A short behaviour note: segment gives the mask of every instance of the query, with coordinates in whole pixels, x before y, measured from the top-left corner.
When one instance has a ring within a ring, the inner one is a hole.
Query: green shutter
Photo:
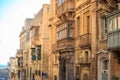
[[[41,60],[41,45],[38,45],[37,48],[37,60]]]

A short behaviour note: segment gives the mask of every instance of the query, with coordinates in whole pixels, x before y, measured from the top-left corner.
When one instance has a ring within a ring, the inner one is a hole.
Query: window
[[[106,20],[106,16],[104,15],[103,14],[100,18],[100,22],[101,30],[101,39],[107,39],[105,37],[107,33],[107,31]]]
[[[83,16],[83,34],[86,34],[90,32],[89,30],[90,28],[90,16],[88,15],[90,15],[89,11],[88,11],[84,13]]]
[[[103,63],[103,70],[108,70],[108,60],[104,60]]]
[[[117,17],[113,18],[113,30],[117,30],[117,18],[115,18]]]
[[[58,0],[58,5],[61,5],[64,1],[65,0]]]
[[[68,24],[68,37],[72,37],[72,24]]]
[[[35,50],[36,55],[36,59],[39,60],[41,60],[41,45],[36,45],[35,48],[36,52]]]
[[[108,20],[107,24],[108,28],[108,32],[111,32],[112,30],[112,20]]]
[[[105,17],[102,16],[101,21],[101,26],[103,31],[101,32],[104,34],[106,34],[107,33],[106,28],[105,21],[106,21]]]
[[[119,24],[120,20],[120,16],[112,16],[114,17],[107,18],[107,22],[108,32],[116,31],[116,30],[120,29],[120,22]]]
[[[88,60],[88,51],[85,51],[85,61],[87,64]]]
[[[56,37],[58,41],[59,40],[63,39],[67,37],[66,34],[66,24],[63,24],[57,27]]]
[[[35,48],[31,48],[31,54],[35,54]]]
[[[31,48],[31,58],[32,60],[36,60],[35,49],[36,48]]]
[[[20,70],[18,70],[18,78],[20,78]]]
[[[90,16],[87,16],[87,33],[89,33],[90,23]]]

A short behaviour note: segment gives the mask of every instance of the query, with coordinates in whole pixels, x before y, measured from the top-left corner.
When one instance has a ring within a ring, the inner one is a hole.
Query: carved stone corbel
[[[102,5],[102,9],[110,12],[114,10],[117,10],[118,8],[118,3],[120,3],[120,0],[98,0],[98,2]]]

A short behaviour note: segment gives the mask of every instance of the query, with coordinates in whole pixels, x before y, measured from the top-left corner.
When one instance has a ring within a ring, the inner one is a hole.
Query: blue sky
[[[7,64],[7,61],[8,63],[10,57],[15,56],[17,48],[18,50],[19,48],[19,35],[22,28],[23,25],[24,27],[24,20],[27,18],[33,18],[36,13],[41,9],[42,5],[43,4],[47,4],[51,1],[49,0],[0,0],[0,64]]]

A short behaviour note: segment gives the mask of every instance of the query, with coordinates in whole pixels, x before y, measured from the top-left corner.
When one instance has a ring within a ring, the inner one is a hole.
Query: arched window
[[[108,60],[104,60],[102,64],[103,64],[102,68],[103,66],[103,70],[108,70]]]

